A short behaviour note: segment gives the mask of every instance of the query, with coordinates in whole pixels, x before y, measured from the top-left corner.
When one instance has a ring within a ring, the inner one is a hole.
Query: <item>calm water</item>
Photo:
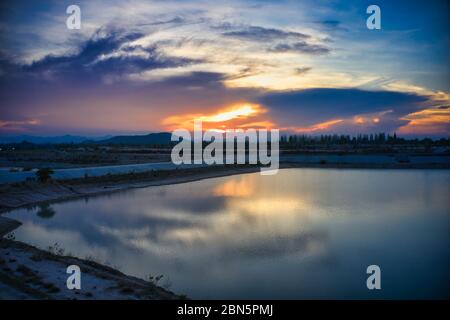
[[[258,173],[219,178],[175,185],[139,189],[14,211],[7,215],[24,223],[15,233],[17,239],[45,248],[56,242],[68,252],[80,257],[92,256],[129,274],[144,277],[149,274],[163,274],[167,280],[160,282],[176,292],[194,298],[434,298],[450,297],[450,170],[346,170],[324,169],[286,169],[273,176],[262,176]],[[381,268],[381,291],[369,291],[366,287],[366,266],[377,263]]]

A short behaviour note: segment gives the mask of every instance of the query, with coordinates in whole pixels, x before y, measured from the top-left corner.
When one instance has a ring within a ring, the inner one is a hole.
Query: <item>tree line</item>
[[[377,133],[373,134],[342,135],[335,134],[315,135],[282,135],[280,138],[280,146],[294,146],[317,145],[362,145],[360,144],[369,145],[403,144],[424,145],[437,145],[450,146],[450,139],[442,138],[438,140],[434,140],[430,138],[426,138],[418,139],[419,138],[412,139],[400,138],[394,133],[393,135],[384,133]]]

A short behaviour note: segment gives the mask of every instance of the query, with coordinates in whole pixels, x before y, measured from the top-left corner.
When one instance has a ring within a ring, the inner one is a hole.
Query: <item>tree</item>
[[[44,182],[42,183],[49,181],[51,178],[51,174],[55,173],[54,172],[52,169],[48,168],[41,168],[36,172],[37,180],[40,182]]]

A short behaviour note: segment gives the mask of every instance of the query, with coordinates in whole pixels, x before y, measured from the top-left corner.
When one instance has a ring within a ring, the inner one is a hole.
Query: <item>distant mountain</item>
[[[0,143],[6,144],[11,143],[20,143],[24,141],[31,143],[38,144],[55,144],[76,143],[80,143],[89,140],[93,141],[98,140],[102,140],[112,137],[110,136],[105,136],[93,138],[89,137],[71,135],[53,136],[45,137],[41,136],[21,135],[16,136],[0,136]]]
[[[108,139],[93,141],[85,141],[85,143],[98,144],[112,144],[135,145],[141,145],[164,144],[169,144],[171,141],[171,133],[163,132],[158,133],[152,133],[145,135],[139,135],[115,136]]]

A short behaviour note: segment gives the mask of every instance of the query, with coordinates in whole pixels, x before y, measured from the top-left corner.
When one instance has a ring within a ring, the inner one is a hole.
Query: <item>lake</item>
[[[246,174],[173,185],[135,189],[12,211],[6,215],[24,223],[14,232],[16,239],[45,249],[56,243],[67,252],[82,258],[89,257],[117,268],[125,273],[144,278],[150,275],[165,275],[159,284],[191,298],[279,299],[322,298],[342,299],[401,298],[450,298],[450,170],[287,169],[283,169],[275,176],[262,176],[258,173]],[[366,286],[366,267],[374,264],[381,268],[381,290],[368,290]]]

